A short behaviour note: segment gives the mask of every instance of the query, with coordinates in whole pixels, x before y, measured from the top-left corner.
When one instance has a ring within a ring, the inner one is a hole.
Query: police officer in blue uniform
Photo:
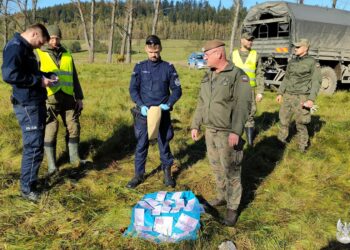
[[[57,81],[49,79],[50,74],[46,74],[47,78],[39,71],[38,63],[35,56],[33,49],[39,48],[51,38],[46,28],[41,24],[34,24],[26,29],[22,34],[16,33],[13,39],[8,42],[4,49],[3,54],[2,76],[4,81],[13,87],[13,92],[11,99],[17,119],[22,130],[23,144],[23,149],[21,167],[21,176],[20,180],[22,197],[31,201],[37,201],[40,196],[36,189],[37,178],[40,165],[43,159],[44,145],[44,137],[46,113],[45,101],[47,96],[46,87],[52,86]]]
[[[162,111],[158,137],[158,146],[160,153],[160,157],[164,174],[164,185],[174,187],[175,183],[171,175],[171,167],[174,161],[174,158],[171,152],[169,143],[174,134],[171,119],[170,112],[175,104],[182,95],[182,91],[178,75],[173,65],[161,59],[160,54],[162,48],[160,39],[156,35],[152,35],[146,38],[145,50],[148,56],[148,60],[143,61],[135,65],[132,75],[129,89],[132,100],[136,103],[139,114],[134,115],[135,119],[134,128],[135,135],[137,140],[137,144],[135,154],[135,175],[127,184],[127,188],[134,188],[144,181],[145,166],[149,144],[147,128],[147,115],[148,109],[152,106],[159,106]]]

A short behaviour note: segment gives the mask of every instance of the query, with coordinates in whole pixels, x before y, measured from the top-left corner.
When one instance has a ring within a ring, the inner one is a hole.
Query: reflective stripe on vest
[[[256,85],[256,71],[257,57],[257,53],[255,50],[251,50],[244,64],[243,62],[240,55],[238,50],[237,49],[233,51],[232,56],[232,60],[235,65],[243,70],[248,76],[250,80],[250,85],[253,87],[257,86]]]
[[[59,80],[56,85],[51,87],[47,87],[48,96],[54,95],[57,91],[61,90],[65,93],[73,96],[74,91],[73,86],[73,62],[71,54],[67,52],[62,53],[60,65],[59,69],[51,57],[48,52],[45,52],[39,49],[36,49],[40,59],[40,70],[45,73],[52,72],[58,76]]]

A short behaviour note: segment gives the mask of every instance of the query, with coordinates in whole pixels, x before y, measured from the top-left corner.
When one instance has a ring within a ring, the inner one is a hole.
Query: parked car
[[[206,65],[206,61],[204,59],[204,53],[202,52],[192,52],[188,58],[188,64],[190,68],[200,69],[208,67]]]

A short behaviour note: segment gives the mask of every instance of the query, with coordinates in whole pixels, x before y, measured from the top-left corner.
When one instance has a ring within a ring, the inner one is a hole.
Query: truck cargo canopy
[[[262,20],[267,13],[277,18],[288,17],[292,20],[291,29],[292,42],[294,42],[301,38],[306,38],[310,40],[312,49],[326,48],[331,49],[350,49],[350,12],[342,10],[315,6],[303,5],[286,2],[266,2],[255,6],[250,9],[244,21],[244,26],[249,25],[249,23]]]

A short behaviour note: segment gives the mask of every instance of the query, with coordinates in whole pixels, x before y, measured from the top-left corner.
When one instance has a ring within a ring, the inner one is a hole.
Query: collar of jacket
[[[43,46],[42,46],[41,50],[45,52],[58,54],[66,52],[66,49],[61,45],[56,49],[49,47],[51,46],[45,45]]]
[[[221,71],[218,73],[224,72],[231,71],[233,70],[235,66],[234,65],[231,61],[227,61],[228,63],[225,68]],[[209,71],[213,72],[216,70],[212,69],[209,69]]]
[[[21,33],[16,32],[15,35],[15,37],[25,44],[25,46],[29,47],[28,48],[33,50],[33,48],[31,44],[25,39],[19,34]]]

